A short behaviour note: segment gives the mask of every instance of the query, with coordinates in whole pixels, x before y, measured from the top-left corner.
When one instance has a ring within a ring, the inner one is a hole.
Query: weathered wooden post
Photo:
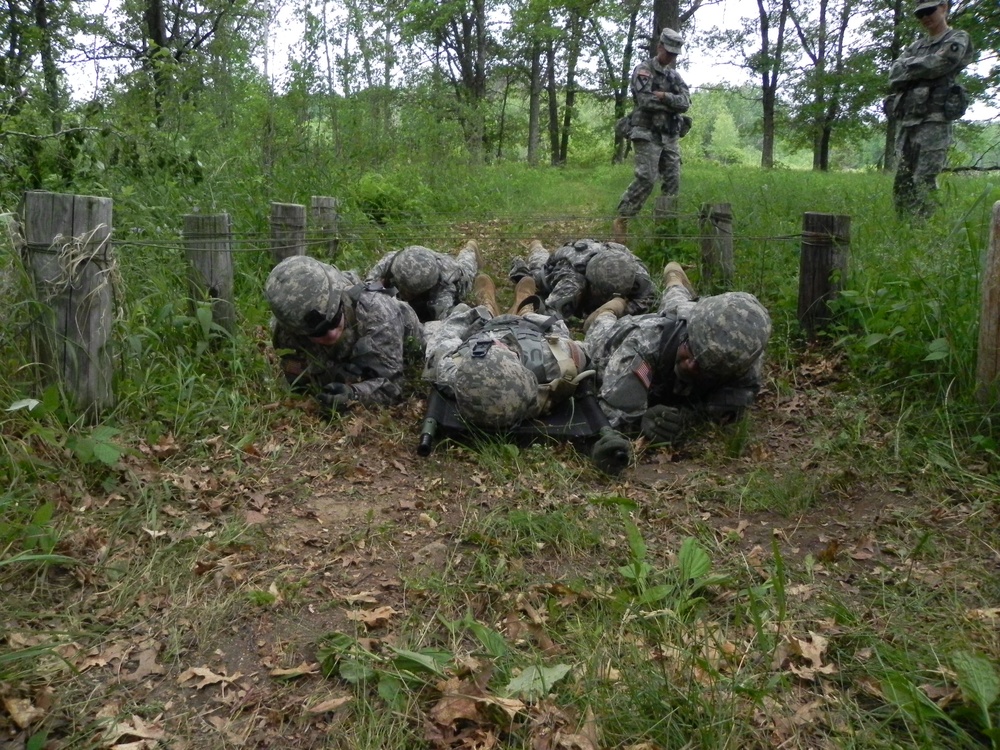
[[[24,194],[23,209],[26,258],[42,310],[34,325],[44,385],[59,384],[75,406],[91,420],[97,420],[104,410],[114,405],[112,359],[109,342],[113,317],[113,296],[112,279],[114,260],[110,245],[113,202],[108,198],[31,191]]]
[[[236,312],[234,300],[233,263],[231,248],[231,227],[229,214],[224,213],[214,215],[188,214],[183,217],[183,237],[186,257],[188,261],[188,285],[192,308],[199,301],[207,300],[211,301],[213,322],[233,334],[236,327]]]
[[[305,205],[271,202],[271,227],[272,257],[274,265],[288,257],[306,254],[305,234],[306,230],[306,210]]]
[[[319,245],[323,249],[320,253],[327,259],[332,260],[336,258],[339,246],[338,227],[338,202],[336,198],[323,196],[312,196],[310,207],[312,238],[318,241]]]
[[[991,407],[997,402],[1000,371],[1000,200],[993,205],[990,241],[982,276],[980,328],[978,341],[977,384],[977,398],[982,406]]]
[[[707,290],[715,286],[730,289],[733,283],[734,271],[733,242],[733,220],[731,203],[710,204],[706,203],[701,206],[699,221],[701,240],[701,259],[702,263],[701,280]]]
[[[828,303],[837,297],[846,282],[850,241],[850,216],[807,212],[803,216],[803,226],[801,244],[798,307],[798,320],[809,338],[813,338],[817,332],[825,328],[833,318]]]

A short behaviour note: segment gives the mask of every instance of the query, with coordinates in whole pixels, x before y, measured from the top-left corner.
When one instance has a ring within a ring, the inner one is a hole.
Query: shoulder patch
[[[631,372],[639,379],[647,391],[650,387],[652,378],[652,369],[648,363],[641,356],[637,354],[633,359],[630,365]]]

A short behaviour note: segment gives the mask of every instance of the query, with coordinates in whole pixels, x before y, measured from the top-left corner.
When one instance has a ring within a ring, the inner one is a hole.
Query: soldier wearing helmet
[[[651,309],[656,301],[656,291],[645,265],[623,245],[615,242],[598,242],[592,239],[582,239],[564,245],[551,253],[537,240],[531,243],[527,262],[519,258],[514,260],[509,279],[515,282],[530,274],[543,298],[546,312],[557,314],[565,319],[586,316],[613,298],[622,298],[626,314],[638,314]]]
[[[481,304],[473,308],[460,304],[443,324],[429,333],[424,377],[455,402],[458,412],[467,424],[485,430],[511,430],[526,421],[545,417],[562,402],[572,397],[580,383],[595,375],[584,348],[572,339],[564,320],[534,312],[540,300],[534,293],[534,282],[529,276],[519,282],[514,306],[504,314],[497,305],[494,285],[491,278],[481,273],[476,279],[474,295]],[[592,456],[601,471],[616,473],[625,468],[632,457],[629,440],[607,427],[593,448]]]
[[[690,126],[690,120],[684,113],[691,107],[690,90],[674,67],[685,40],[676,30],[666,28],[659,34],[656,56],[639,64],[632,73],[631,88],[635,108],[629,116],[628,136],[632,143],[635,153],[634,179],[621,197],[613,227],[614,237],[619,242],[626,242],[628,218],[638,214],[659,180],[663,195],[676,195],[679,191],[681,156],[678,142]]]
[[[440,253],[418,245],[407,246],[401,250],[388,253],[370,270],[366,277],[368,282],[381,282],[384,286],[396,288],[399,298],[410,304],[422,322],[444,320],[453,307],[462,301],[469,294],[474,279],[482,266],[482,260],[477,242],[470,240],[455,257]]]
[[[399,401],[402,397],[401,384],[405,364],[404,355],[409,340],[423,350],[423,332],[415,313],[407,304],[380,290],[359,282],[357,275],[305,256],[292,256],[280,262],[271,272],[265,284],[265,294],[273,314],[272,341],[275,349],[281,352],[281,368],[293,390],[312,393],[326,409],[338,412],[354,402],[365,404],[387,404]]]
[[[763,355],[772,330],[768,312],[752,294],[736,291],[698,299],[680,264],[670,262],[664,270],[665,291],[657,314],[621,317],[611,305],[597,311],[584,341],[600,374],[600,402],[612,425],[621,430],[636,429],[653,442],[676,443],[687,429],[702,419],[726,421],[738,418],[753,402],[761,386]]]

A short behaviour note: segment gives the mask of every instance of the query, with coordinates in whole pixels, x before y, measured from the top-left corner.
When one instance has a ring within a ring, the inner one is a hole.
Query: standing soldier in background
[[[911,44],[891,66],[889,75],[890,95],[886,101],[887,110],[894,112],[900,124],[896,145],[898,163],[893,189],[894,202],[898,213],[902,216],[912,213],[925,217],[930,215],[935,207],[930,195],[937,187],[937,176],[944,168],[952,138],[952,122],[964,114],[967,104],[966,92],[954,79],[974,58],[974,49],[967,32],[950,28],[947,22],[948,3],[935,0],[916,2],[914,13],[927,32],[927,36]]]
[[[396,288],[399,297],[412,307],[422,322],[441,321],[470,293],[473,283],[483,264],[478,245],[474,240],[469,240],[455,258],[418,245],[408,246],[401,250],[388,253],[367,273],[366,282],[380,282],[386,287]]]
[[[651,193],[657,180],[661,181],[663,195],[678,195],[681,162],[679,140],[690,126],[690,119],[682,116],[689,108],[691,103],[688,87],[674,68],[684,42],[683,37],[674,29],[664,28],[660,34],[656,57],[637,65],[631,77],[631,90],[635,107],[629,118],[630,136],[635,153],[635,166],[634,179],[621,198],[613,226],[614,240],[626,244],[628,218],[637,215]]]

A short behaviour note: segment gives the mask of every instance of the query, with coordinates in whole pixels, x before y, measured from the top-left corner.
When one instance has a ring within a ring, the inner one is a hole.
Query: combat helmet
[[[516,353],[500,343],[493,343],[483,356],[465,356],[456,368],[451,384],[459,414],[470,424],[487,429],[506,429],[538,414],[538,381],[534,374],[523,365]]]
[[[347,279],[335,268],[308,256],[292,256],[281,261],[270,273],[265,285],[265,294],[277,322],[297,335],[319,337],[338,325],[342,316],[345,299],[344,293],[348,286]]]
[[[439,282],[439,272],[436,258],[433,251],[425,247],[414,245],[402,249],[393,257],[390,268],[390,274],[393,285],[397,288],[400,298],[407,300],[412,300],[430,291]]]
[[[616,296],[624,297],[629,295],[635,282],[636,274],[635,259],[625,250],[607,246],[603,251],[599,252],[587,263],[585,274],[592,298],[606,301]]]
[[[765,349],[771,333],[771,322],[768,312],[754,296],[745,292],[728,292],[721,294],[702,298],[694,306],[689,314],[687,323],[688,343],[702,373],[712,379],[722,381],[737,378],[746,373]]]
[[[685,40],[683,36],[676,30],[669,28],[664,28],[661,32],[659,38],[659,43],[669,52],[680,54]]]

